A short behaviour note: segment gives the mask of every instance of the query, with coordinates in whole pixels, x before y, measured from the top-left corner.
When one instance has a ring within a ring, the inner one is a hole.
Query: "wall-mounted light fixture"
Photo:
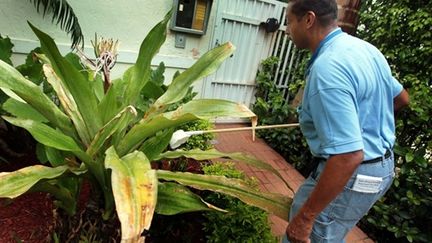
[[[174,5],[175,9],[171,23],[171,30],[175,31],[188,33],[200,35],[204,35],[206,32],[213,0],[174,0]]]

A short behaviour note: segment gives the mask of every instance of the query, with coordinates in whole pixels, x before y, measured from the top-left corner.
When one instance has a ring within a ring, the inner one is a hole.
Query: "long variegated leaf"
[[[156,117],[150,121],[137,124],[130,130],[120,142],[117,148],[119,155],[123,155],[137,148],[143,141],[149,137],[155,135],[159,131],[180,125],[187,122],[192,121],[199,119],[199,118],[191,114],[187,114],[175,119],[167,119],[164,115],[160,115]]]
[[[104,191],[108,190],[106,183],[103,165],[96,162],[81,149],[72,138],[64,134],[60,131],[54,129],[42,123],[30,120],[28,120],[3,116],[2,118],[12,124],[23,128],[30,132],[35,139],[42,144],[46,145],[46,146],[65,151],[71,151],[75,155],[88,166],[88,168],[94,175],[96,177]],[[53,163],[55,161],[50,161]]]
[[[197,195],[192,192],[186,187],[176,183],[165,182],[167,183],[159,183],[158,190],[158,198],[157,202],[156,211],[158,214],[167,215],[173,215],[181,213],[193,212],[198,211],[206,211],[215,210],[223,212],[227,212],[225,210],[221,209],[210,204],[206,202],[201,198]]]
[[[11,98],[24,103],[26,102],[11,90],[7,88],[1,87],[0,89],[8,96]]]
[[[226,100],[214,99],[195,99],[181,106],[176,110],[171,112],[167,112],[166,116],[172,119],[189,113],[194,115],[201,119],[209,119],[219,117],[247,118],[253,119],[257,117],[248,107],[243,104],[230,101]]]
[[[157,174],[158,178],[163,180],[174,181],[187,186],[202,190],[209,190],[226,194],[238,198],[246,203],[263,209],[283,219],[287,217],[292,200],[292,199],[285,196],[273,194],[264,193],[256,190],[247,185],[243,180],[228,178],[222,176],[202,175],[185,172],[173,172],[161,170],[157,170]]]
[[[101,164],[95,163],[75,142],[72,138],[67,136],[60,131],[54,129],[42,123],[30,120],[9,117],[3,116],[2,118],[12,124],[23,128],[30,132],[35,139],[39,142],[47,146],[57,149],[65,151],[70,151],[76,155],[81,161],[85,162],[89,169],[95,176],[98,180],[105,191],[106,182],[105,181],[103,167]]]
[[[48,120],[36,110],[26,103],[21,102],[11,98],[10,98],[3,104],[2,108],[9,113],[17,117],[24,119],[28,119],[44,123],[48,122]]]
[[[217,70],[224,60],[230,56],[234,52],[235,48],[232,44],[228,42],[220,46],[213,49],[205,54],[192,66],[175,78],[169,86],[167,91],[155,102],[154,107],[162,107],[168,104],[174,103],[181,100],[187,93],[190,86],[196,81],[201,79]]]
[[[98,105],[98,111],[101,116],[101,117],[103,124],[105,124],[113,118],[121,109],[122,105],[122,101],[120,93],[122,94],[121,89],[124,85],[121,80],[117,79],[119,80],[114,80],[108,91],[102,99],[100,103]]]
[[[183,124],[183,123],[200,119],[209,119],[217,117],[255,118],[257,116],[244,105],[225,100],[214,100],[206,99],[204,100],[193,100],[175,110],[176,111],[161,114],[154,117],[149,120],[144,119],[134,126],[126,135],[119,145],[117,150],[120,155],[124,155],[140,145],[143,140],[153,135],[157,132],[167,128],[174,127]]]
[[[56,178],[60,176],[67,171],[71,171],[77,174],[80,174],[86,172],[76,169],[72,169],[68,166],[50,167],[38,165],[28,167],[12,172],[0,172],[0,198],[15,198],[21,195],[26,192],[39,181],[45,179],[51,179]]]
[[[35,139],[39,142],[43,144],[60,150],[69,151],[82,151],[80,148],[71,137],[67,136],[61,132],[50,127],[42,123],[31,120],[2,116],[2,118],[12,124],[23,128],[30,132]]]
[[[141,151],[147,156],[150,161],[152,161],[162,152],[166,149],[169,143],[171,138],[174,131],[174,129],[170,128],[171,129],[166,129],[158,133],[154,136],[145,141],[141,147],[138,149]]]
[[[88,155],[92,157],[101,147],[109,137],[117,131],[122,129],[129,125],[129,122],[138,114],[133,106],[128,106],[122,111],[118,114],[110,121],[97,133],[95,137],[86,151]]]
[[[131,79],[126,82],[128,82],[126,92],[124,95],[124,98],[126,102],[126,105],[133,105],[141,91],[141,90],[146,84],[149,81],[151,73],[151,61],[165,41],[166,37],[166,30],[168,21],[171,19],[172,11],[169,11],[161,22],[160,22],[149,32],[144,40],[141,45],[139,52],[138,58],[133,68]]]
[[[106,167],[112,170],[111,179],[112,177],[112,188],[114,196],[117,213],[121,224],[122,238],[122,242],[143,242],[145,238],[140,236],[144,229],[149,229],[157,202],[157,179],[155,170],[151,170],[150,163],[143,153],[137,151],[125,156],[120,159],[112,146],[106,153],[105,163]]]
[[[91,88],[89,81],[84,78],[74,66],[74,65],[67,61],[60,53],[53,39],[45,33],[41,31],[29,23],[30,26],[40,41],[43,52],[50,61],[52,67],[57,75],[74,98],[80,114],[81,114],[86,126],[90,133],[90,137],[93,137],[100,128],[102,124],[97,108],[97,99]]]
[[[49,64],[43,65],[43,70],[48,82],[50,83],[57,95],[63,108],[72,120],[76,130],[81,139],[85,146],[88,146],[90,142],[90,133],[87,128],[85,124],[82,116],[79,111],[76,103],[73,96],[65,86]]]
[[[207,150],[203,151],[203,150],[196,149],[194,150],[184,151],[182,150],[168,151],[162,154],[155,158],[155,160],[159,160],[165,158],[170,158],[170,159],[182,157],[192,158],[196,160],[207,160],[219,158],[228,158],[248,164],[258,168],[270,171],[280,178],[287,186],[293,193],[294,191],[289,185],[283,178],[278,171],[268,164],[262,161],[255,158],[238,152],[234,153],[224,153],[214,149]]]
[[[42,92],[40,88],[30,81],[26,79],[15,69],[4,62],[0,60],[0,88],[6,88],[11,90],[36,110],[40,113],[47,119],[55,126],[59,128],[66,134],[70,136],[74,135],[73,127],[71,122],[67,116]]]

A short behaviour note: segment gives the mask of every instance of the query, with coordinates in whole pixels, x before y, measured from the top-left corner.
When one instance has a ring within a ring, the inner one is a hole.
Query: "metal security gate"
[[[286,28],[285,21],[287,15],[283,14],[280,20],[281,25],[278,31],[273,35],[272,46],[270,52],[271,56],[278,57],[279,61],[274,74],[274,81],[277,86],[282,92],[286,101],[289,102],[293,98],[289,91],[289,86],[293,78],[299,64],[305,57],[305,52],[301,52],[296,48],[294,44],[286,34],[285,32]],[[283,8],[284,14],[286,10],[286,4]]]
[[[236,50],[233,55],[224,62],[216,73],[208,77],[204,81],[201,97],[206,98],[214,98],[231,100],[237,102],[242,103],[250,107],[254,101],[255,79],[260,62],[274,53],[274,45],[277,40],[276,35],[281,29],[277,32],[273,33],[266,33],[265,29],[259,26],[262,22],[266,22],[268,18],[275,18],[281,21],[284,17],[284,11],[287,4],[273,0],[219,0],[215,1],[217,10],[215,27],[212,40],[213,47],[226,42],[230,41],[236,46]]]

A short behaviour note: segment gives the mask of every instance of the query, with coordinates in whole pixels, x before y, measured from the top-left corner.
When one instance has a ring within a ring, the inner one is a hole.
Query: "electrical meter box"
[[[210,14],[212,4],[212,0],[174,0],[174,6],[175,10],[173,14],[173,18],[171,22],[171,30],[179,32],[183,32],[188,33],[199,35],[204,35],[206,32]]]

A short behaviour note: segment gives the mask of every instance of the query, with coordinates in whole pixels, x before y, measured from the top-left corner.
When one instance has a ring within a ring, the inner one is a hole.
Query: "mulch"
[[[50,237],[55,225],[54,206],[51,198],[45,193],[36,192],[25,194],[13,200],[9,199],[0,199],[0,242],[5,243],[14,243],[19,242],[34,243],[49,242]]]
[[[48,194],[39,192],[35,192],[22,195],[14,199],[0,198],[0,243],[15,243],[19,242],[32,243],[41,243],[50,241],[55,225],[55,207],[51,198]],[[0,151],[1,157],[5,158],[9,162],[0,161],[0,172],[9,172],[33,165],[38,164],[35,153],[35,143],[31,136],[23,130],[18,128],[8,131],[0,130],[0,135],[3,142],[11,147],[0,146]]]

